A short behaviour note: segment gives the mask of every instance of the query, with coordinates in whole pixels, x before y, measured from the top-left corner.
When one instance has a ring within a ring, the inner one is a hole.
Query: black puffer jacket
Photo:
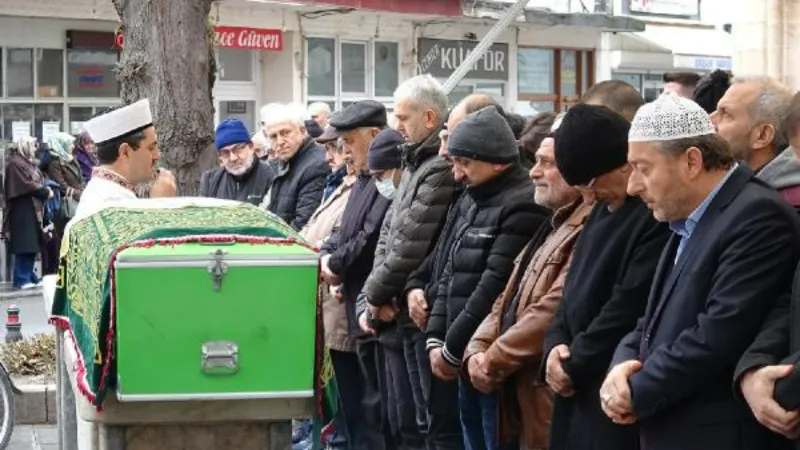
[[[266,163],[260,161],[254,154],[252,166],[241,176],[234,176],[222,167],[216,168],[205,172],[201,175],[198,196],[245,202],[258,206],[261,202],[269,189],[274,177],[274,173],[271,167]]]
[[[468,188],[459,205],[449,236],[439,237],[452,243],[436,291],[436,297],[428,326],[428,348],[444,346],[442,354],[446,362],[459,367],[464,350],[475,331],[491,310],[492,306],[505,287],[513,269],[514,261],[547,216],[548,211],[534,202],[534,187],[521,167],[517,165],[511,167],[496,178],[482,185]]]
[[[313,139],[309,137],[301,144],[301,148],[288,163],[278,163],[278,170],[266,200],[269,210],[280,217],[293,228],[298,231],[305,226],[321,202],[327,178],[330,173],[330,168],[326,162],[324,149],[315,144]]]

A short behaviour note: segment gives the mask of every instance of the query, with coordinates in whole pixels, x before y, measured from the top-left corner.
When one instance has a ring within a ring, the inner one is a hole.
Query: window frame
[[[335,106],[334,110],[341,110],[344,103],[371,98],[387,106],[387,110],[393,110],[394,101],[393,96],[376,96],[375,79],[376,79],[375,48],[376,43],[396,44],[398,53],[397,70],[398,86],[402,81],[402,56],[403,46],[402,42],[396,40],[379,38],[360,39],[356,38],[343,38],[326,35],[314,35],[303,35],[303,53],[304,57],[303,72],[304,84],[303,88],[304,98],[303,103],[308,104],[316,102],[332,102]],[[335,55],[334,62],[334,95],[309,95],[308,76],[309,59],[308,54],[309,50],[308,43],[309,39],[326,39],[334,42]],[[360,93],[346,92],[342,90],[342,43],[347,44],[365,44],[365,87],[367,92]]]
[[[553,92],[546,94],[538,93],[534,94],[521,91],[517,92],[517,102],[552,102],[556,113],[564,111],[577,102],[586,90],[594,84],[595,76],[595,67],[596,49],[564,47],[555,48],[551,47],[520,45],[518,52],[527,49],[544,49],[553,51]],[[563,95],[561,83],[562,55],[562,51],[576,51],[576,84],[576,95]],[[584,80],[584,74],[588,74],[588,80]],[[518,65],[517,71],[521,70]]]

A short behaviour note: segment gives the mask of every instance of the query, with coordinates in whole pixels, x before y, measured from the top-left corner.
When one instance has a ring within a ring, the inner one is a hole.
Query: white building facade
[[[236,0],[221,0],[212,9],[212,19],[221,39],[217,49],[219,71],[214,91],[216,120],[232,116],[241,117],[253,131],[258,125],[260,106],[270,102],[328,102],[334,110],[361,99],[374,98],[392,108],[392,95],[398,84],[419,72],[429,73],[444,81],[495,22],[497,13],[486,18],[422,14],[377,13],[330,6],[303,6]],[[5,0],[0,8],[0,142],[27,134],[45,139],[54,131],[79,132],[84,122],[102,109],[119,104],[119,87],[112,71],[119,57],[115,33],[120,23],[110,1],[84,0]],[[546,110],[563,110],[597,80],[610,78],[612,71],[598,63],[601,46],[609,40],[604,30],[616,29],[613,20],[554,21],[545,11],[536,22],[519,22],[502,34],[491,50],[451,95],[452,102],[472,93],[487,93],[511,109],[527,115]]]

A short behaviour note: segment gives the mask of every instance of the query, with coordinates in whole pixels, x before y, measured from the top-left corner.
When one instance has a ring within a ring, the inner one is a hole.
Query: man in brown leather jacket
[[[468,345],[465,355],[465,359],[472,385],[486,394],[500,390],[500,437],[503,442],[520,440],[522,449],[543,449],[547,447],[553,394],[547,385],[539,379],[538,375],[543,356],[543,343],[545,331],[553,321],[555,308],[560,301],[573,247],[583,228],[584,221],[593,206],[593,201],[585,202],[577,190],[567,185],[555,164],[553,132],[558,128],[559,118],[536,152],[536,164],[529,174],[536,184],[535,199],[537,203],[554,211],[549,221],[542,226],[517,260],[515,270],[504,291],[495,303],[491,313],[483,322]]]

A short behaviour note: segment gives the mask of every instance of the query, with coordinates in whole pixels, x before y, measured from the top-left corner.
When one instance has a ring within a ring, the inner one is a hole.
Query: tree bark
[[[213,47],[213,28],[208,20],[213,0],[112,0],[124,26],[124,45],[117,71],[123,101],[127,104],[147,97],[150,101],[161,153],[161,166],[174,172],[180,195],[196,195],[201,173],[215,165],[213,145],[213,105],[211,92],[215,81],[215,61]]]

